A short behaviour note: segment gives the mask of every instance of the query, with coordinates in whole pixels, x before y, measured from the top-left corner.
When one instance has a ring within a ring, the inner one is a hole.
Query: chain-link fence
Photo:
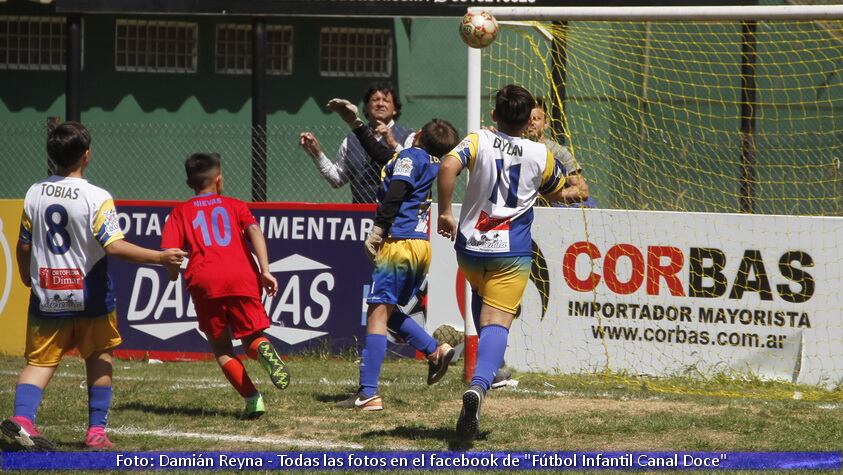
[[[92,135],[93,161],[85,176],[120,199],[185,199],[192,194],[185,184],[183,161],[191,152],[216,152],[222,155],[226,194],[247,201],[252,199],[251,125],[189,124],[136,124],[87,122]],[[581,150],[599,151],[604,137],[582,133],[577,138],[581,157],[585,156],[584,172],[592,194],[601,208],[734,212],[739,209],[734,178],[712,183],[711,176],[680,153],[673,162],[661,160],[654,162],[669,168],[669,173],[644,173],[636,182],[618,178],[627,174],[623,165],[599,159],[600,153],[588,153]],[[351,190],[349,184],[335,189],[324,179],[312,161],[298,145],[301,131],[311,131],[317,136],[328,159],[335,160],[339,145],[349,130],[343,125],[270,125],[267,129],[267,171],[254,176],[258,185],[266,188],[266,201],[351,203]],[[804,145],[806,150],[823,149],[824,153],[814,166],[759,163],[757,212],[766,214],[839,215],[843,212],[843,176],[837,155],[839,144],[815,141]],[[46,123],[0,123],[0,162],[4,165],[0,178],[0,198],[22,198],[30,185],[47,174]],[[641,179],[654,179],[663,175],[667,177],[659,187],[638,186]],[[726,163],[722,157],[713,157],[715,169],[737,169],[738,165]],[[454,201],[461,202],[464,179],[459,179]],[[686,139],[677,135],[659,138],[667,144]],[[682,180],[670,178],[689,167],[693,168]],[[724,150],[734,146],[734,141],[725,141],[716,148]],[[782,155],[782,160],[792,157],[805,161],[803,155]],[[628,197],[638,195],[651,197],[635,201]],[[799,172],[791,176],[784,171],[795,169]]]
[[[86,178],[110,191],[118,199],[183,199],[191,194],[185,183],[183,164],[184,158],[195,151],[216,152],[222,155],[226,194],[244,200],[252,200],[251,125],[183,124],[138,124],[85,122],[92,135],[93,162],[86,172]],[[311,131],[317,136],[326,155],[334,161],[339,145],[349,129],[343,125],[271,125],[267,127],[266,173],[255,176],[258,185],[265,186],[267,201],[328,202],[351,202],[351,193],[348,185],[335,189],[321,176],[317,168],[298,144],[301,131]],[[46,140],[47,128],[45,123],[0,123],[0,163],[4,164],[4,172],[0,178],[0,198],[21,198],[32,183],[45,176],[47,172]]]

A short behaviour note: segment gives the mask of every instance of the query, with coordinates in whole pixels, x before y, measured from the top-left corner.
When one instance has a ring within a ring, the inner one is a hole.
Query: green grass
[[[326,450],[530,450],[637,451],[652,450],[751,451],[840,451],[843,447],[843,405],[840,392],[758,381],[736,381],[718,377],[706,380],[679,378],[665,379],[628,377],[617,375],[554,376],[534,373],[516,375],[519,387],[491,391],[483,407],[480,436],[470,447],[455,440],[453,431],[464,386],[457,366],[436,386],[425,385],[426,364],[414,360],[389,360],[383,366],[381,391],[386,410],[372,414],[336,409],[333,404],[357,389],[357,363],[351,358],[311,357],[290,359],[291,386],[283,391],[273,388],[256,361],[245,363],[266,401],[267,414],[255,423],[237,419],[244,405],[213,362],[149,364],[141,361],[116,361],[113,409],[110,418],[111,437],[119,451],[259,451]],[[38,419],[43,432],[63,450],[81,450],[87,418],[87,401],[82,360],[66,358],[46,391]],[[23,363],[21,358],[0,357],[0,414],[11,414],[17,374]],[[220,440],[218,436],[249,436],[255,441]],[[800,401],[791,397],[797,390],[804,395]]]

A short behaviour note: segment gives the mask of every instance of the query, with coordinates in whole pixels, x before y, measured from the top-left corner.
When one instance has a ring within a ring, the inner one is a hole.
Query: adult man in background
[[[543,101],[537,100],[535,106],[532,110],[525,135],[532,140],[546,145],[556,160],[564,167],[566,175],[566,187],[558,195],[562,200],[549,204],[554,207],[577,208],[596,208],[596,201],[589,193],[589,188],[580,165],[570,152],[568,148],[545,136],[548,125],[546,113]]]
[[[337,153],[336,160],[332,162],[322,151],[320,143],[312,132],[302,132],[300,136],[300,145],[313,160],[324,179],[334,188],[338,188],[350,182],[353,203],[376,203],[376,195],[380,180],[380,171],[385,163],[375,161],[367,154],[354,133],[349,133],[342,142]],[[397,123],[401,110],[401,104],[391,84],[383,81],[370,84],[364,96],[364,114],[370,125],[376,133],[376,138],[397,151],[406,147],[405,143],[412,143],[411,130]]]

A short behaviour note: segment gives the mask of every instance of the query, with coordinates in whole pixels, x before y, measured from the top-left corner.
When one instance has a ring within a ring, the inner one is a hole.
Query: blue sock
[[[40,405],[43,392],[41,388],[31,384],[19,384],[16,386],[14,408],[14,416],[21,416],[26,418],[35,423],[38,409]]]
[[[471,383],[473,385],[479,385],[488,391],[497,370],[502,364],[507,346],[508,331],[505,327],[498,325],[488,325],[481,328],[479,332],[479,340],[477,354],[477,365]]]
[[[88,388],[89,406],[89,426],[99,426],[104,427],[107,425],[108,415],[112,399],[112,386],[92,386]]]
[[[383,360],[386,354],[387,340],[386,335],[372,334],[367,334],[360,364],[360,382],[363,396],[370,397],[377,394],[379,377]]]
[[[437,343],[435,339],[431,336],[417,323],[412,318],[396,309],[392,313],[387,323],[388,327],[413,347],[418,350],[423,352],[428,355],[436,351]]]
[[[472,290],[471,295],[471,310],[473,321],[475,326],[475,330],[479,335],[480,325],[480,315],[483,303],[482,298],[475,290]]]

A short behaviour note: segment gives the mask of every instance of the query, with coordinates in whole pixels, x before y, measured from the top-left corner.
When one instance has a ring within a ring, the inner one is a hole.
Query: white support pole
[[[467,132],[478,131],[481,125],[481,91],[482,87],[481,80],[482,56],[480,49],[467,47]],[[472,377],[476,364],[476,354],[478,339],[478,330],[475,326],[472,316],[471,293],[470,286],[465,284],[465,307],[464,311],[465,319],[464,333],[465,337],[464,358],[464,378],[468,381]],[[468,179],[468,173],[466,173],[466,179]]]
[[[579,20],[598,21],[630,21],[719,20],[824,20],[843,19],[843,5],[749,5],[745,6],[663,6],[655,7],[471,7],[468,11],[487,11],[498,20],[556,20],[575,21]]]
[[[478,49],[467,47],[467,126],[467,132],[475,131],[479,129],[481,124],[481,69],[482,65],[481,60],[481,51]]]

